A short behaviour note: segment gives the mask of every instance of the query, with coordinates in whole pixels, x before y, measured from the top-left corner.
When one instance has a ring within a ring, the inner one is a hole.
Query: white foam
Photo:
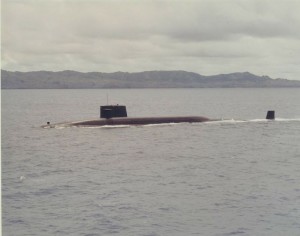
[[[249,122],[253,123],[258,122],[256,123],[269,122],[283,122],[296,121],[300,121],[300,118],[275,118],[274,120],[264,119],[260,119],[242,120],[228,119],[212,121],[205,122],[205,123],[214,124],[220,124],[233,123],[245,123]]]
[[[180,123],[165,123],[155,124],[151,124],[141,125],[144,127],[149,127],[164,126],[169,126],[178,125],[183,123],[187,123],[186,122],[182,122]]]
[[[225,120],[222,120],[210,121],[204,123],[213,124],[224,124],[229,123],[231,124],[236,123],[240,123],[247,122],[246,120],[242,120],[228,119],[223,119]]]
[[[248,121],[249,122],[267,122],[272,121],[274,120],[262,119],[253,119]]]
[[[102,126],[102,128],[128,128],[132,126],[130,125],[104,125],[106,126]]]
[[[121,128],[128,128],[133,126],[130,125],[106,125],[102,126],[75,126],[79,128],[94,129],[106,129]]]
[[[24,176],[20,176],[19,178],[21,182],[25,180],[27,178]]]
[[[275,121],[300,121],[300,118],[276,118]]]
[[[60,129],[69,128],[67,126],[55,126],[55,129]]]

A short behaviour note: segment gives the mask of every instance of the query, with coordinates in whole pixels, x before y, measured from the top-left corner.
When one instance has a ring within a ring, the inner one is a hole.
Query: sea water
[[[44,235],[142,235],[146,236],[169,235],[300,235],[300,89],[231,89],[148,89],[96,90],[2,90],[2,233],[7,236]],[[41,124],[99,118],[99,106],[108,104],[126,104],[129,116],[173,116],[200,115],[223,120],[216,122],[133,126],[44,129]],[[276,121],[264,120],[267,110],[276,110]]]

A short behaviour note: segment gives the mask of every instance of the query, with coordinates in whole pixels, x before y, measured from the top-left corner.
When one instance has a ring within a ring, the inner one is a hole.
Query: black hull
[[[46,128],[54,128],[57,126],[64,126],[68,127],[75,126],[104,126],[125,125],[143,125],[154,124],[175,123],[195,123],[211,121],[211,120],[205,117],[197,116],[189,116],[187,117],[149,117],[131,118],[125,117],[127,118],[120,118],[100,119],[83,121],[54,124],[48,124],[41,127]]]

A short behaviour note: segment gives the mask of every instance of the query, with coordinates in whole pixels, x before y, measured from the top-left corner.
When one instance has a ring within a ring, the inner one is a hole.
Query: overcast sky
[[[2,0],[2,69],[13,71],[59,70],[96,71],[104,72],[125,71],[132,72],[154,70],[183,70],[195,72],[205,75],[247,71],[259,75],[268,75],[275,78],[300,79],[300,0],[162,0]]]

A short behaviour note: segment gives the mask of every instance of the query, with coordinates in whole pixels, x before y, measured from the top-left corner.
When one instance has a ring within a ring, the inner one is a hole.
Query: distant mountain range
[[[210,76],[204,76],[196,73],[183,71],[148,71],[135,73],[121,72],[108,73],[94,72],[90,72],[84,73],[70,70],[57,72],[44,71],[24,72],[14,72],[1,70],[1,83],[2,89],[89,89],[112,88],[230,88],[239,87],[243,88],[252,87],[256,88],[265,87],[300,87],[300,81],[281,79],[272,79],[267,76],[258,76],[248,72],[238,73],[222,74]]]

